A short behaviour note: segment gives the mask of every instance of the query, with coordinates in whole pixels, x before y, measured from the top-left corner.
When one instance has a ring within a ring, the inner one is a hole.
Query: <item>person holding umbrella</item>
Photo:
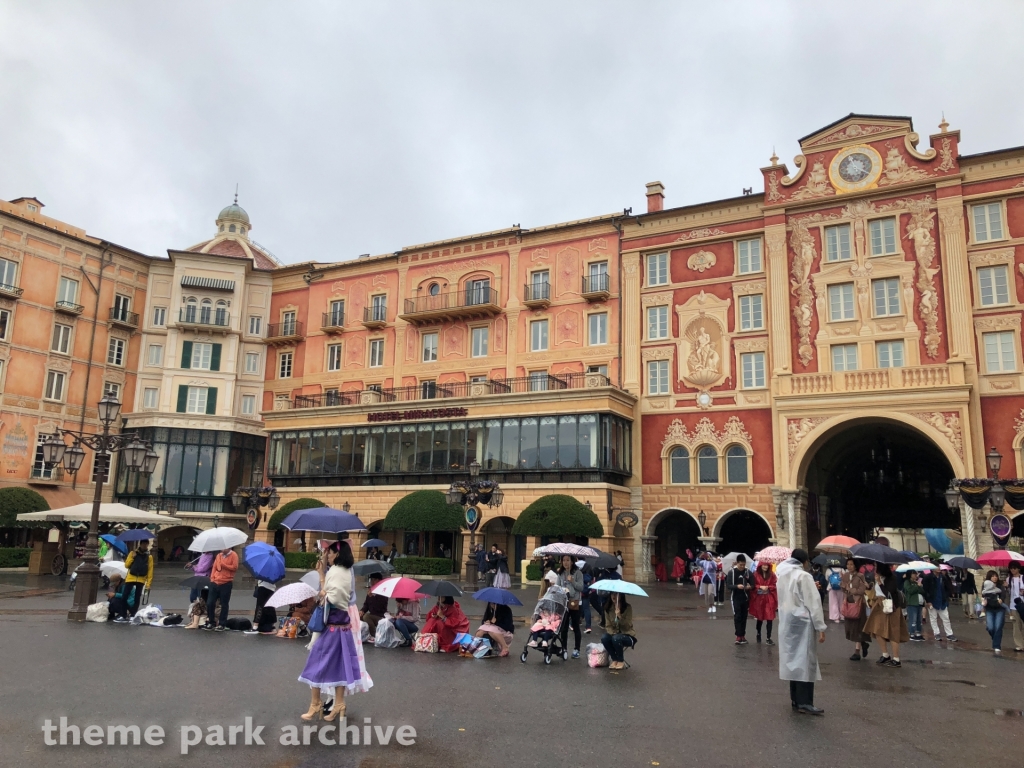
[[[766,645],[775,645],[772,636],[773,622],[777,617],[778,603],[777,578],[771,567],[770,563],[760,562],[753,578],[753,590],[750,594],[749,605],[749,613],[756,621],[756,642],[761,644],[762,634],[762,622],[766,623]]]
[[[813,705],[814,683],[821,679],[815,643],[824,643],[826,626],[821,602],[812,578],[807,570],[809,558],[804,549],[794,549],[791,557],[777,567],[780,635],[779,667],[780,679],[789,681],[792,708],[800,714],[823,715],[825,711]]]
[[[561,557],[561,566],[557,572],[558,576],[558,585],[567,591],[568,609],[566,617],[561,626],[561,644],[564,649],[567,643],[569,625],[572,625],[574,636],[574,649],[572,653],[572,659],[578,659],[581,640],[580,617],[580,602],[584,585],[582,572],[576,565],[570,555],[566,554]]]
[[[509,647],[513,639],[514,631],[514,621],[510,605],[488,602],[483,618],[482,623],[475,634],[476,638],[489,637],[494,644],[498,651],[498,656],[505,657],[509,655]]]
[[[152,585],[154,570],[153,558],[149,550],[149,539],[141,539],[135,550],[128,554],[124,564],[129,571],[125,581],[125,590],[124,599],[129,606],[129,614],[134,615],[140,606],[144,590],[149,590]]]
[[[192,565],[192,570],[195,576],[204,577],[208,579],[212,570],[216,552],[202,552],[199,557]],[[193,604],[200,596],[203,588],[194,585],[191,589],[189,600]],[[204,599],[204,603],[208,598],[208,593]]]
[[[601,642],[609,654],[610,661],[609,670],[621,670],[625,668],[624,657],[623,653],[625,648],[632,648],[636,646],[637,639],[632,619],[632,608],[627,602],[625,592],[611,593],[604,607],[606,633],[602,637]]]
[[[1022,573],[1021,565],[1018,561],[1009,562],[1009,576],[1007,582],[1008,599],[1007,612],[1008,617],[1012,624],[1012,632],[1015,648],[1015,652],[1024,653],[1024,632],[1022,632],[1022,622],[1024,622],[1024,577]]]
[[[854,642],[854,652],[850,660],[857,661],[867,657],[868,649],[870,642],[870,635],[864,632],[864,627],[867,620],[865,597],[867,590],[867,582],[865,576],[859,572],[854,558],[850,557],[846,561],[846,571],[842,574],[841,589],[844,599],[842,606],[842,614],[844,618],[844,627],[846,640]]]
[[[974,607],[977,597],[977,587],[974,575],[970,570],[963,568],[961,571],[960,593],[962,606],[967,619],[972,621],[977,619]]]
[[[872,610],[863,630],[881,643],[882,654],[877,664],[900,668],[899,645],[910,640],[906,619],[903,613],[905,602],[898,578],[889,564],[879,563],[876,569],[876,581],[873,594],[868,597]]]
[[[209,589],[208,608],[209,613],[208,622],[203,628],[218,631],[225,631],[229,612],[229,606],[233,585],[233,580],[239,564],[238,556],[233,549],[229,548],[220,551],[215,557],[210,577],[212,585]],[[220,615],[218,624],[215,609],[219,601]]]
[[[359,612],[359,618],[367,623],[370,636],[375,636],[378,624],[383,618],[388,609],[388,600],[386,596],[373,593],[372,587],[381,581],[382,577],[380,573],[372,573],[369,577],[371,589],[367,591],[363,604]]]

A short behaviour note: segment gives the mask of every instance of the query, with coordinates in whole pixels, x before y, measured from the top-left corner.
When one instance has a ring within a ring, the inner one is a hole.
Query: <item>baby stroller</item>
[[[531,635],[521,655],[521,662],[526,662],[530,648],[536,648],[544,654],[544,664],[550,664],[553,655],[560,655],[564,660],[568,660],[568,651],[562,646],[560,636],[561,624],[565,621],[568,603],[567,590],[558,586],[551,586],[537,604],[533,613],[531,623]]]

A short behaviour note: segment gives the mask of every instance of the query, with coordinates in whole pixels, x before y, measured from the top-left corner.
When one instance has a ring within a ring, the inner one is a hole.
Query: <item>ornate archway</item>
[[[717,548],[721,553],[736,552],[743,552],[749,556],[769,545],[773,536],[773,529],[764,516],[750,509],[733,509],[724,514],[716,522],[713,534],[719,541]]]
[[[650,567],[653,572],[658,563],[665,566],[666,571],[671,572],[672,562],[677,555],[685,555],[686,548],[696,552],[700,547],[701,530],[697,520],[687,511],[677,508],[666,508],[654,515],[648,523],[645,537],[649,542],[649,556],[653,562]]]

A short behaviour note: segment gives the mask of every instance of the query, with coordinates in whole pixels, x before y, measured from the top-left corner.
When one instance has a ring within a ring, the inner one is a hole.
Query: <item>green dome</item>
[[[245,210],[235,203],[223,208],[218,217],[217,221],[239,221],[248,225],[250,222],[249,217]]]

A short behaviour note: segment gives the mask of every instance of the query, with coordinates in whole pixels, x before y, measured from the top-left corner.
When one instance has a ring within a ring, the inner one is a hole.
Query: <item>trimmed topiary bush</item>
[[[18,487],[0,488],[0,528],[33,525],[29,523],[19,523],[16,518],[18,514],[42,511],[48,511],[50,507],[42,495],[31,489]]]
[[[513,526],[513,535],[540,536],[581,536],[594,538],[603,536],[604,532],[602,525],[596,514],[572,496],[560,494],[549,494],[538,499],[523,510]]]
[[[530,562],[527,567],[526,574],[526,579],[529,581],[541,581],[543,574],[543,570],[540,563]]]
[[[435,490],[422,490],[408,494],[395,503],[389,511],[382,525],[384,530],[403,530],[411,532],[432,531],[455,531],[465,527],[464,509],[459,505],[448,504],[443,493]]]
[[[293,511],[304,509],[309,509],[327,506],[324,502],[314,498],[299,498],[287,503],[275,511],[268,522],[267,527],[268,530],[278,530],[282,521],[288,517]]]
[[[307,570],[311,570],[315,568],[317,563],[317,552],[285,552],[284,556],[286,568],[299,568]]]
[[[31,548],[0,548],[0,568],[28,567],[29,560]]]
[[[446,558],[412,557],[404,557],[395,559],[393,564],[397,574],[422,575],[447,575],[452,573],[453,560]]]

